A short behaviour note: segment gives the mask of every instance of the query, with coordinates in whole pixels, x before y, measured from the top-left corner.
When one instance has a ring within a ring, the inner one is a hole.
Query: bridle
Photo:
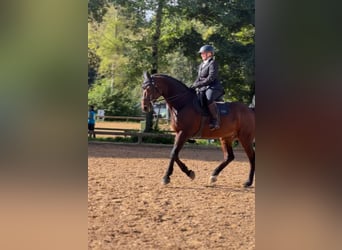
[[[160,97],[161,96],[161,92],[160,91],[157,87],[154,81],[153,77],[150,78],[145,80],[142,85],[143,90],[146,90],[149,86],[152,90],[152,92],[153,93],[149,94],[149,102],[152,103],[155,101],[156,101],[157,98],[154,98],[155,94],[158,93]],[[144,97],[142,98],[145,100],[148,98]]]
[[[142,86],[143,90],[144,90],[149,87],[152,89],[152,93],[149,96],[149,101],[151,104],[155,101],[161,96],[162,96],[162,93],[156,85],[155,81],[154,80],[152,75],[151,78],[146,79],[143,83]],[[163,98],[167,101],[173,101],[187,94],[185,91],[180,94],[175,95],[170,97],[165,97]],[[154,97],[156,93],[160,94],[158,98],[152,98]],[[148,99],[144,97],[141,99],[145,100]]]

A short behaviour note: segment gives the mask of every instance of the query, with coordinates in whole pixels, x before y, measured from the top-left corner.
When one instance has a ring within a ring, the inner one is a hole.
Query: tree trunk
[[[158,51],[160,36],[161,27],[162,19],[162,13],[164,5],[164,1],[166,0],[159,0],[158,3],[158,5],[156,13],[156,29],[154,34],[152,38],[152,73],[157,73],[158,71],[158,60],[159,54],[158,56]]]
[[[146,113],[146,120],[144,132],[151,132],[153,129],[153,110],[151,111]]]
[[[160,34],[162,19],[162,13],[164,5],[165,0],[159,0],[157,9],[156,14],[156,29],[154,34],[152,38],[152,67],[151,74],[154,74],[158,72],[158,50],[159,44]],[[146,113],[146,121],[145,128],[144,132],[149,132],[153,130],[153,110],[152,108],[151,112]]]

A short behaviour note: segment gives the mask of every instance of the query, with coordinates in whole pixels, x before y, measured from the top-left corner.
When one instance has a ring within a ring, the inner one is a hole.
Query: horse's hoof
[[[189,175],[188,175],[192,181],[193,180],[195,179],[195,172],[191,170],[190,169]]]
[[[217,180],[217,176],[211,176],[209,179],[209,185],[210,185],[214,184]]]
[[[165,185],[169,184],[170,182],[170,178],[168,177],[164,177],[166,178],[163,178],[162,184]]]
[[[244,187],[246,188],[251,186],[252,184],[253,183],[248,181],[244,183]]]

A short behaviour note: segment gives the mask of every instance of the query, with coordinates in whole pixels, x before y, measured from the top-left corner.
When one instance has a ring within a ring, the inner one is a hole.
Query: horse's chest
[[[184,115],[178,114],[180,115],[173,115],[171,118],[171,126],[174,131],[178,131],[186,129],[188,129],[194,126],[194,122],[195,124],[197,119],[196,119],[191,115]]]

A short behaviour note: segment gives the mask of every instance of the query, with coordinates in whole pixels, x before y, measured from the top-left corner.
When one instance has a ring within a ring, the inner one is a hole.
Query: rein
[[[180,93],[182,94],[178,94],[167,98],[165,96],[164,99],[168,101],[172,101],[184,96],[184,95],[188,93],[185,92]]]
[[[160,96],[162,96],[162,92],[159,90],[154,81],[153,76],[149,79],[143,82],[142,88],[145,89],[149,86],[152,86],[153,88],[153,96],[155,91],[157,91]],[[184,91],[184,92],[175,95],[170,97],[162,97],[167,101],[173,101],[178,99],[179,98],[183,97],[183,96],[188,93]],[[153,99],[150,95],[150,102],[157,101],[158,99],[153,100]]]

